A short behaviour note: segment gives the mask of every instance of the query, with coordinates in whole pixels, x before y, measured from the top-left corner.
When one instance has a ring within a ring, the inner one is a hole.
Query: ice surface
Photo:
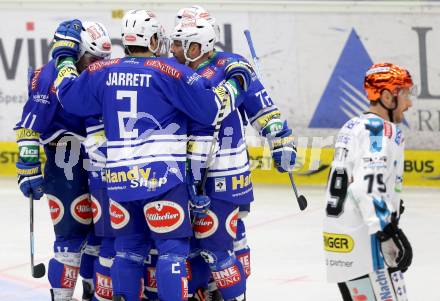
[[[290,187],[259,185],[255,189],[255,201],[252,206],[252,212],[246,219],[248,239],[252,249],[252,273],[248,285],[247,300],[252,301],[282,300],[287,301],[332,301],[341,300],[336,285],[325,283],[325,274],[323,257],[321,228],[324,204],[324,189],[320,187],[299,187],[300,192],[307,197],[309,205],[305,212],[299,211],[293,192]],[[48,278],[34,279],[30,275],[29,256],[29,226],[28,222],[29,210],[27,198],[22,197],[14,179],[1,179],[0,184],[1,241],[0,256],[0,300],[17,301],[21,300],[44,301],[50,300]],[[440,281],[440,260],[438,255],[440,246],[440,189],[422,189],[406,189],[403,194],[406,206],[406,211],[402,218],[401,223],[413,246],[414,252],[413,264],[405,276],[410,301],[440,300],[440,290],[436,289]],[[46,264],[51,255],[51,246],[54,235],[46,200],[35,201],[35,221],[36,263],[42,262]],[[76,289],[75,297],[80,299],[80,290]]]

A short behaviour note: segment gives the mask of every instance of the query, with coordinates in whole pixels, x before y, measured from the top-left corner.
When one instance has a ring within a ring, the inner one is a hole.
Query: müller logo
[[[166,233],[174,230],[178,228],[184,221],[185,215],[183,208],[178,204],[172,201],[162,200],[163,201],[150,202],[144,206],[144,211],[145,217],[149,226],[152,231],[159,233]]]
[[[194,228],[195,237],[200,239],[208,237],[215,233],[218,228],[219,224],[218,218],[214,212],[210,210],[209,209],[205,217],[196,219],[194,223],[193,230]]]

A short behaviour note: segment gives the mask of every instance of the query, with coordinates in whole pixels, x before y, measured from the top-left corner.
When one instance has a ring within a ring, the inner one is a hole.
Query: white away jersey
[[[335,145],[335,153],[327,186],[326,199],[327,203],[324,224],[324,247],[326,256],[327,278],[329,282],[343,282],[366,274],[384,267],[383,259],[379,249],[380,245],[375,233],[382,230],[391,220],[391,213],[398,211],[400,202],[399,194],[401,189],[403,170],[403,159],[404,139],[401,131],[398,126],[371,113],[366,114],[349,120],[339,132]]]

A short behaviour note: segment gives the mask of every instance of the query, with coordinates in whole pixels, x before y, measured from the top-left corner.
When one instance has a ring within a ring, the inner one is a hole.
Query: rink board
[[[440,151],[418,150],[405,150],[404,179],[404,185],[413,186],[440,187]],[[326,185],[330,165],[333,158],[333,149],[328,148],[318,149],[304,149],[298,148],[298,166],[294,174],[296,183],[308,185]],[[252,179],[254,183],[289,184],[289,177],[285,174],[280,174],[274,169],[269,152],[265,149],[256,147],[254,148],[249,148],[249,154],[254,168],[252,174]]]
[[[440,151],[420,150],[405,150],[405,162],[404,185],[415,186],[440,187]],[[295,180],[298,184],[315,185],[325,185],[326,183],[330,164],[333,158],[333,149],[329,148],[298,148],[298,158],[297,167],[294,173]],[[285,174],[278,173],[274,167],[268,148],[256,147],[250,147],[249,151],[252,173],[252,178],[254,183],[278,184],[289,184],[289,177]],[[18,150],[17,145],[13,142],[0,142],[0,176],[15,176],[15,163],[18,157]],[[45,162],[44,153],[41,149],[42,161]]]

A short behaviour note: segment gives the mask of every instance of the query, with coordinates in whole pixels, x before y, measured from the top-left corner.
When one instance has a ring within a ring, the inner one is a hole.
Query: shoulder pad
[[[38,85],[38,81],[40,77],[42,69],[41,67],[37,69],[33,72],[33,73],[30,80],[31,84],[31,90],[34,91],[37,89]]]
[[[46,64],[31,72],[29,80],[30,80],[29,87],[32,92],[50,90],[50,88],[53,84],[54,80],[56,77],[56,72],[57,72],[53,59]]]
[[[355,130],[355,129],[359,128],[359,126],[363,124],[364,121],[359,117],[354,117],[346,122],[341,129],[341,131],[344,130]]]

